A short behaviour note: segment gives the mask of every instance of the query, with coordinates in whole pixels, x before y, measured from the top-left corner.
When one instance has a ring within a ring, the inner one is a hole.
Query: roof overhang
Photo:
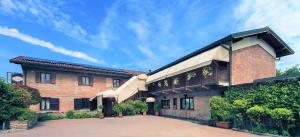
[[[229,53],[227,49],[226,50],[223,46],[219,46],[205,52],[201,54],[199,54],[193,57],[183,61],[177,64],[165,69],[154,74],[149,76],[146,82],[147,84],[164,79],[170,77],[186,72],[205,66],[210,65],[213,60],[216,60],[225,62],[229,62]]]
[[[289,55],[294,54],[294,52],[278,35],[268,27],[264,27],[264,28],[250,30],[231,34],[208,45],[187,55],[172,62],[160,68],[149,73],[147,74],[149,75],[153,75],[168,68],[186,60],[193,57],[205,52],[222,44],[226,44],[231,41],[233,42],[233,43],[241,40],[244,38],[253,36],[257,36],[257,37],[262,39],[268,43],[274,50],[277,58]]]

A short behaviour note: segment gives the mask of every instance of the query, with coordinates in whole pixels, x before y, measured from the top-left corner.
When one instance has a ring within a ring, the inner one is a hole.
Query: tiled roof
[[[74,63],[65,62],[52,60],[36,58],[23,56],[19,56],[10,60],[11,63],[26,65],[36,65],[46,67],[52,67],[68,69],[81,70],[89,72],[95,72],[115,74],[126,75],[136,75],[144,73],[145,72],[130,70],[118,69],[103,67],[89,65]]]

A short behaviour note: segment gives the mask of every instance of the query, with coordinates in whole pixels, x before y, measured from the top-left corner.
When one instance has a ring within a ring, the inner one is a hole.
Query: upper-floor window
[[[35,79],[36,83],[48,83],[55,84],[55,75],[54,73],[42,72],[36,72],[35,76],[36,74]]]
[[[51,74],[49,73],[41,73],[40,77],[41,75],[41,83],[50,83],[51,78],[50,80]]]
[[[78,79],[78,85],[91,86],[92,86],[93,82],[92,77],[86,76],[80,76]]]
[[[120,80],[118,79],[113,79],[113,87],[116,88],[120,86]]]

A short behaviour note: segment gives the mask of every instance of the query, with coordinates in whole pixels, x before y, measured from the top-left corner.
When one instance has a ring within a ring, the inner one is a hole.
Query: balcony
[[[212,64],[199,68],[180,74],[149,84],[148,87],[149,91],[155,94],[163,94],[178,93],[186,91],[197,91],[210,88],[213,87],[221,87],[228,86],[229,84],[227,62],[220,62],[214,61]]]

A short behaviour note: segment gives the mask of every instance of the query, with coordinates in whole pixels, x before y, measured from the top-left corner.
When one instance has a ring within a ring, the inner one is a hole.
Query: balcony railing
[[[151,92],[155,92],[159,93],[164,94],[175,92],[181,92],[181,91],[197,89],[204,87],[211,86],[227,86],[229,82],[227,64],[223,65],[218,65],[218,61],[217,63],[212,63],[211,65],[203,67],[184,73],[155,82],[148,85],[148,90]]]

